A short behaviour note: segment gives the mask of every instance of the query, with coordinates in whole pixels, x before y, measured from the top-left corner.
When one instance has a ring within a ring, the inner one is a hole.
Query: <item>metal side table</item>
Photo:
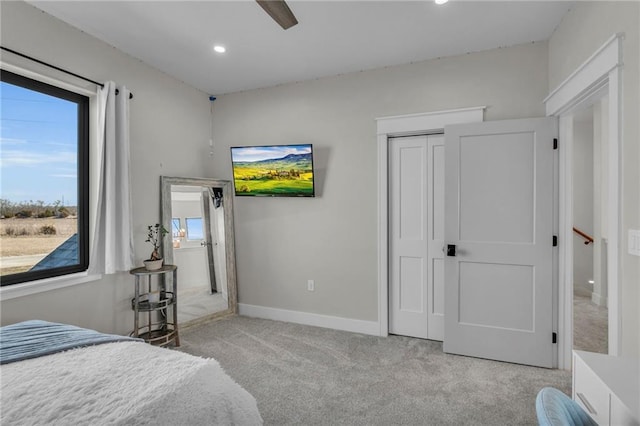
[[[134,313],[134,329],[129,336],[142,338],[147,342],[154,345],[163,346],[173,342],[175,346],[180,346],[177,315],[177,265],[164,265],[161,269],[151,271],[141,267],[130,270],[130,274],[135,275],[135,295],[131,302]],[[172,273],[171,287],[167,291],[166,279],[168,273]],[[156,279],[156,285],[152,283],[154,275]],[[146,277],[146,286],[142,282],[144,277]],[[142,322],[139,316],[143,317]],[[172,319],[169,318],[170,312]]]

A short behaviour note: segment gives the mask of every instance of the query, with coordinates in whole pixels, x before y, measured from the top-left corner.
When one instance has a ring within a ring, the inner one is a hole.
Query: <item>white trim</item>
[[[390,116],[377,118],[377,135],[392,135],[396,136],[408,133],[423,132],[427,131],[431,132],[443,130],[445,125],[474,122],[480,114],[482,117],[486,106],[473,107],[424,113],[411,114],[399,116]]]
[[[379,329],[377,335],[388,336],[388,288],[389,284],[388,273],[388,185],[388,139],[394,136],[419,133],[426,134],[442,131],[446,125],[473,122],[483,122],[485,106],[399,116],[377,118],[378,174],[378,319]]]
[[[251,317],[267,319],[320,327],[371,335],[378,335],[379,327],[378,322],[352,319],[295,311],[239,303],[238,306],[240,315]]]
[[[563,167],[564,164],[572,164],[573,143],[573,115],[565,115],[559,118],[559,175],[558,187],[559,199],[558,219],[559,227],[558,276],[558,369],[569,369],[571,365],[573,328],[573,285],[564,285],[564,283],[573,283],[573,248],[572,244],[573,238],[573,199],[571,190],[573,178],[572,169],[568,167]]]
[[[608,73],[617,66],[622,65],[622,41],[624,38],[624,34],[620,33],[612,36],[580,66],[555,89],[544,99],[547,116],[555,115],[559,115],[575,107],[576,104],[585,93],[591,89],[601,85],[603,80],[606,80]]]
[[[3,301],[30,295],[77,285],[102,279],[102,275],[90,275],[85,271],[80,273],[72,274],[56,277],[48,278],[40,280],[16,284],[0,287],[0,300]]]
[[[608,230],[609,240],[607,258],[608,266],[609,338],[609,355],[617,356],[620,351],[620,302],[619,298],[620,284],[621,223],[622,165],[620,155],[622,143],[621,133],[622,117],[622,89],[621,78],[623,34],[615,34],[564,81],[545,99],[547,115],[560,116],[560,198],[559,213],[560,229],[565,241],[571,241],[572,208],[570,201],[572,191],[571,166],[572,113],[587,106],[598,98],[608,94],[609,100],[609,132],[608,136],[609,158]],[[572,331],[572,267],[573,249],[572,244],[567,243],[560,246],[559,277],[559,326],[558,333],[559,368],[571,369]]]
[[[621,156],[622,148],[622,88],[621,67],[616,67],[609,72],[609,103],[608,164],[609,173],[608,178],[608,215],[607,232],[608,238],[607,249],[608,329],[609,355],[619,356],[621,351],[621,302],[620,298],[621,276],[621,258],[620,254],[625,252],[622,246],[623,239],[621,226],[623,182],[623,164]]]
[[[388,273],[389,261],[388,220],[388,153],[388,134],[380,134],[377,136],[378,156],[378,249],[378,317],[379,329],[378,331],[380,336],[388,336]]]
[[[51,85],[76,93],[90,97],[97,95],[97,87],[93,90],[71,84],[43,74],[39,72],[32,71],[0,60],[0,68],[13,73],[17,74]]]

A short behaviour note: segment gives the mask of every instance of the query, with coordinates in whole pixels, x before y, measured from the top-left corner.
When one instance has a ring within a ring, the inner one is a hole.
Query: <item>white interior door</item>
[[[447,126],[445,130],[445,236],[447,255],[445,259],[445,352],[545,367],[553,367],[553,274],[554,162],[553,139],[557,137],[557,121],[552,118],[511,120]]]
[[[389,333],[442,341],[444,332],[444,277],[443,254],[444,204],[444,135],[423,136],[393,138],[389,140],[389,157],[390,205],[389,218],[390,230],[389,271],[390,275],[389,308]]]

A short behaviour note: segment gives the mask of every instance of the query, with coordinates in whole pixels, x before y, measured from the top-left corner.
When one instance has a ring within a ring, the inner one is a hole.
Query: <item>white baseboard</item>
[[[380,327],[378,321],[368,321],[344,318],[282,309],[253,305],[239,303],[238,306],[240,315],[251,317],[282,321],[313,326],[365,334],[379,336],[380,334]]]

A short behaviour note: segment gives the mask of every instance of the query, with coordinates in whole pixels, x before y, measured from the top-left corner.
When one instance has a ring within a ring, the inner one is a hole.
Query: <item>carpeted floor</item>
[[[197,288],[184,291],[179,291],[178,300],[179,298],[178,321],[181,325],[224,310],[228,308],[228,303],[221,293],[217,293],[211,294],[208,288]]]
[[[287,323],[237,316],[220,321],[205,323],[181,331],[182,351],[195,355],[216,358],[228,374],[255,397],[266,425],[536,425],[535,396],[543,386],[552,386],[570,394],[571,374],[567,371],[544,369],[445,354],[439,342],[395,336],[384,338]]]
[[[592,298],[574,294],[573,315],[574,319],[573,326],[573,349],[580,350],[608,354],[608,311],[606,307],[598,306],[591,302]]]

